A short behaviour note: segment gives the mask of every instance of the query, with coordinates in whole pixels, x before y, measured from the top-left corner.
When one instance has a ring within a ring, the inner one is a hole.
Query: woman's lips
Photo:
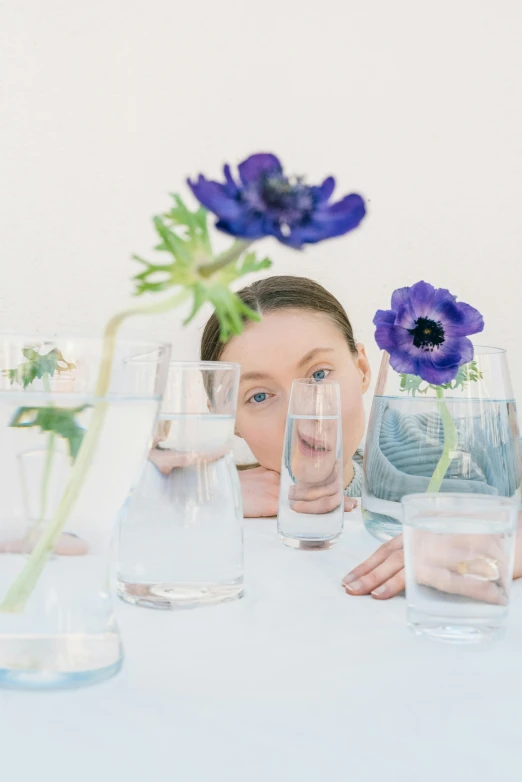
[[[298,432],[298,441],[300,450],[306,457],[315,456],[329,452],[332,449],[326,447],[324,439],[317,439],[307,435],[305,436]]]

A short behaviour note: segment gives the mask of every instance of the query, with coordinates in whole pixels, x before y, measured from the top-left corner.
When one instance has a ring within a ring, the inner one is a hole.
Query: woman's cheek
[[[238,420],[237,429],[261,466],[271,470],[280,471],[283,450],[284,432],[284,421],[282,426],[273,416],[256,416],[256,421],[249,420],[242,423]]]
[[[350,395],[342,399],[342,404],[343,414],[342,418],[343,428],[343,440],[344,452],[347,458],[351,458],[359,446],[364,434],[365,424],[365,416],[362,396],[359,394],[358,398]]]

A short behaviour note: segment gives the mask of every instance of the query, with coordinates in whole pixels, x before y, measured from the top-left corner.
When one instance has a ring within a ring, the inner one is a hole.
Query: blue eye
[[[315,371],[312,376],[314,380],[321,381],[319,380],[324,380],[327,376],[327,374],[326,374],[328,370],[323,369]]]
[[[254,394],[252,398],[251,396],[251,401],[258,403],[264,402],[268,396],[266,392],[261,392]]]

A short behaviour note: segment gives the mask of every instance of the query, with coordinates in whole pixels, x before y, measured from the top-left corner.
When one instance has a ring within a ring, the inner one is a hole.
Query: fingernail
[[[348,585],[345,581],[345,587],[350,591],[356,592],[360,591],[363,585],[361,581],[359,580],[354,580],[356,581],[351,581]]]
[[[385,593],[386,593],[387,589],[385,585],[381,585],[375,589],[371,592],[372,595],[381,596]]]
[[[343,585],[346,585],[354,581],[355,581],[356,577],[353,573],[348,573],[342,580]]]

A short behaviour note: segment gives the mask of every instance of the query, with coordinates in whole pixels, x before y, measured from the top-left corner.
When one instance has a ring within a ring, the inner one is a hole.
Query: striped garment
[[[395,409],[386,407],[376,414],[380,417],[373,421],[372,431],[379,433],[379,439],[368,451],[365,468],[368,490],[378,498],[397,502],[406,494],[426,491],[430,480],[441,456],[443,448],[443,428],[438,413],[406,414]],[[456,421],[458,446],[442,485],[442,491],[467,492],[512,496],[520,484],[520,449],[514,440],[508,424],[499,419],[489,432],[484,426],[484,421],[479,416]],[[363,475],[362,464],[362,452],[358,451],[354,456],[354,478],[345,491],[346,496],[356,497],[361,495]]]

